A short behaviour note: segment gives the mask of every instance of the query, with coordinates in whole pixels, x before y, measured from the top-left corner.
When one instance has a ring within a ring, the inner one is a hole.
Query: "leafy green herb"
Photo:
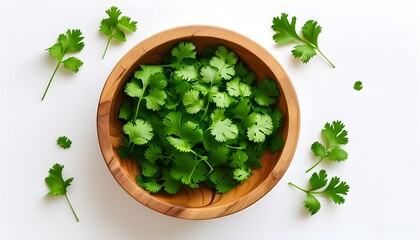
[[[311,171],[314,168],[324,159],[328,159],[332,161],[340,162],[346,160],[348,156],[348,154],[345,150],[341,148],[341,145],[344,145],[348,143],[348,134],[346,130],[344,130],[345,125],[340,121],[333,121],[332,124],[326,123],[324,127],[321,132],[321,134],[325,141],[325,145],[317,141],[312,144],[311,149],[315,156],[319,158],[318,162],[306,171],[307,172]]]
[[[363,83],[360,81],[356,81],[354,84],[353,88],[355,89],[353,90],[359,91],[363,89]]]
[[[68,29],[65,34],[60,34],[58,38],[57,43],[52,46],[46,50],[48,51],[50,55],[56,58],[58,62],[54,71],[50,79],[42,97],[41,102],[45,97],[54,77],[60,65],[63,64],[64,67],[70,70],[75,73],[79,72],[79,68],[84,64],[81,60],[75,57],[70,57],[64,60],[64,55],[69,52],[79,52],[83,49],[85,45],[82,41],[85,37],[82,37],[82,32],[78,29],[72,30]]]
[[[347,195],[350,187],[345,181],[341,181],[339,177],[332,177],[328,185],[327,172],[321,169],[319,173],[314,172],[309,180],[310,188],[306,190],[293,184],[294,183],[289,182],[289,186],[290,185],[306,193],[306,198],[304,204],[305,208],[307,208],[311,215],[316,214],[320,209],[321,205],[319,201],[314,195],[323,195],[328,197],[333,200],[334,203],[339,204],[343,204],[345,201],[343,195]],[[322,190],[320,189],[325,188]]]
[[[79,219],[76,214],[67,196],[67,187],[71,185],[73,178],[70,178],[66,180],[63,179],[62,175],[62,171],[64,167],[65,166],[55,163],[49,171],[49,175],[45,178],[45,181],[50,190],[47,195],[60,196],[64,195],[76,219],[79,223]]]
[[[322,28],[318,25],[317,21],[312,20],[308,20],[303,26],[301,30],[303,36],[301,37],[297,34],[296,29],[296,18],[297,17],[293,16],[290,22],[288,19],[288,14],[282,12],[281,17],[274,17],[272,23],[272,28],[275,32],[273,39],[277,44],[281,45],[285,45],[291,43],[298,43],[293,48],[292,52],[293,56],[300,59],[304,63],[306,63],[314,56],[319,52],[324,59],[333,67],[335,68],[335,66],[320,50],[318,44],[318,37],[321,32]]]
[[[57,138],[57,143],[61,148],[66,149],[70,148],[72,143],[72,142],[68,137],[64,136],[61,136]]]
[[[106,35],[108,40],[103,54],[102,59],[104,59],[110,43],[113,38],[120,42],[126,42],[126,33],[131,32],[135,32],[137,29],[137,21],[132,21],[130,17],[124,16],[120,17],[121,12],[117,7],[113,6],[106,11],[108,18],[102,20],[99,31],[105,35]]]
[[[141,65],[126,84],[124,90],[126,97],[120,108],[119,117],[123,123],[123,140],[118,152],[121,158],[129,158],[136,161],[141,173],[136,180],[139,185],[151,193],[162,191],[175,195],[183,186],[197,188],[204,183],[221,194],[227,192],[248,179],[253,174],[251,169],[261,167],[260,158],[266,149],[275,152],[281,149],[285,143],[278,133],[282,122],[281,113],[276,107],[279,92],[276,82],[268,78],[256,81],[256,74],[246,67],[235,54],[224,46],[220,46],[212,50],[207,47],[203,55],[197,54],[195,45],[190,42],[178,42],[163,60],[161,65]]]

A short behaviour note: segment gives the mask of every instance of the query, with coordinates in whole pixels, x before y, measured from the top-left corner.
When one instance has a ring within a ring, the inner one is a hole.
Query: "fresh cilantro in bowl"
[[[123,122],[123,140],[118,150],[121,158],[135,160],[141,171],[136,180],[139,185],[151,193],[156,193],[162,190],[170,194],[176,194],[184,185],[193,188],[198,188],[202,182],[220,193],[225,193],[247,180],[252,174],[251,169],[261,167],[260,157],[268,147],[272,153],[280,150],[284,144],[284,139],[278,134],[282,119],[282,115],[276,105],[280,93],[275,81],[267,78],[260,81],[256,81],[256,74],[246,67],[237,57],[235,53],[228,50],[225,46],[221,45],[215,49],[208,47],[201,56],[196,51],[195,45],[191,42],[179,42],[164,59],[161,65],[142,65],[127,82],[124,88],[125,98],[119,110],[119,117]]]

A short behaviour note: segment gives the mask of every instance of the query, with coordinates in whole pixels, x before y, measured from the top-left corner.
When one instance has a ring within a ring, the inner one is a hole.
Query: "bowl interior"
[[[247,38],[227,30],[208,27],[189,27],[188,34],[179,34],[179,31],[169,30],[147,39],[135,47],[119,62],[110,75],[105,85],[98,110],[98,134],[101,147],[105,160],[114,176],[123,188],[138,201],[151,208],[165,214],[182,218],[199,219],[218,217],[236,212],[252,204],[268,192],[281,178],[289,165],[296,147],[299,128],[299,110],[294,90],[286,73],[270,54]],[[128,160],[121,160],[117,152],[122,139],[121,123],[118,118],[118,111],[124,97],[123,90],[126,83],[140,64],[161,64],[163,56],[169,52],[180,41],[189,41],[195,44],[198,53],[202,52],[204,47],[224,45],[230,50],[236,53],[240,60],[256,73],[258,81],[266,77],[276,81],[281,92],[277,106],[283,114],[284,123],[281,131],[286,144],[282,150],[274,154],[267,151],[262,158],[262,168],[253,170],[253,176],[245,182],[226,194],[219,194],[208,187],[203,185],[198,189],[183,188],[179,193],[172,195],[162,193],[150,194],[136,184],[135,178],[140,173],[134,161]],[[105,104],[102,109],[100,104]]]

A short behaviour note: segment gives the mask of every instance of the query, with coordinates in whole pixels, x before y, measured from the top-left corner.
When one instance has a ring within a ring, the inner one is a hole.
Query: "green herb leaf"
[[[117,7],[113,6],[106,11],[108,18],[102,20],[100,26],[99,31],[104,34],[108,38],[107,42],[106,47],[102,56],[102,59],[104,59],[110,43],[112,39],[116,39],[117,41],[124,42],[127,40],[125,34],[131,32],[135,32],[137,29],[137,21],[132,21],[130,17],[124,16],[120,18],[120,16],[122,13]]]
[[[82,37],[82,32],[78,29],[74,29],[72,30],[68,29],[65,34],[60,34],[58,38],[57,43],[50,47],[51,48],[46,49],[50,55],[56,58],[58,62],[41,99],[41,101],[44,100],[49,88],[56,73],[60,65],[63,64],[64,67],[70,70],[75,73],[78,72],[83,63],[80,59],[74,57],[70,57],[63,61],[65,54],[72,52],[81,52],[85,45],[82,41],[85,37]]]
[[[359,91],[363,89],[363,83],[360,81],[356,81],[354,84],[353,88],[355,89],[353,90]]]
[[[65,166],[55,163],[49,171],[49,175],[45,178],[45,181],[50,190],[47,194],[49,195],[60,196],[64,195],[77,221],[78,222],[80,221],[79,220],[67,196],[67,187],[69,187],[74,178],[70,178],[66,180],[63,179],[62,175],[62,171],[64,167]]]
[[[56,141],[59,146],[64,149],[67,149],[71,147],[72,142],[68,137],[64,136],[61,136],[57,138],[57,141]]]

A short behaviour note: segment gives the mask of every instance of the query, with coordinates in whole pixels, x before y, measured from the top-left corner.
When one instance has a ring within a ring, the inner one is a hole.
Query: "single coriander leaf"
[[[200,71],[201,79],[204,83],[210,83],[217,84],[219,81],[220,83],[220,78],[217,72],[219,71],[215,68],[209,65],[205,65],[207,66],[203,66]]]
[[[64,136],[61,136],[57,138],[57,143],[61,148],[66,149],[70,148],[72,143],[72,142],[68,137]]]
[[[304,25],[302,28],[302,33],[304,38],[309,42],[316,47],[318,47],[318,36],[321,32],[322,30],[321,26],[318,25],[317,21],[312,20],[308,20]]]
[[[210,116],[212,120],[212,124],[209,128],[211,133],[215,138],[216,140],[220,142],[224,142],[228,140],[229,139],[233,139],[237,137],[238,135],[238,130],[237,126],[233,123],[231,119],[227,118],[224,117],[224,110],[220,109],[216,109]]]
[[[117,25],[116,26],[118,29],[124,32],[136,32],[137,28],[137,23],[136,21],[132,21],[130,17],[124,16],[120,18]]]
[[[321,207],[321,205],[317,198],[312,194],[307,192],[306,197],[304,204],[305,207],[310,213],[312,215],[316,214],[320,209]]]
[[[60,62],[62,59],[64,55],[63,49],[61,44],[59,43],[57,43],[55,44],[49,48],[47,50],[51,56],[53,56]]]
[[[134,75],[135,78],[141,80],[143,86],[142,86],[144,89],[151,84],[151,81],[154,81],[154,75],[157,74],[163,73],[163,68],[162,66],[146,65],[140,65],[141,69],[135,72]]]
[[[163,124],[167,127],[165,130],[167,136],[166,138],[169,143],[180,151],[183,152],[192,152],[192,149],[196,143],[202,142],[203,138],[203,134],[201,130],[197,124],[189,121],[185,123],[182,122],[182,114],[179,112],[169,112],[163,120]]]
[[[327,142],[327,146],[328,146],[332,147],[337,145],[340,144],[344,145],[348,143],[347,132],[348,131],[344,130],[345,125],[340,121],[333,121],[333,124],[327,123],[324,125],[324,129],[321,131],[321,135],[324,137]]]
[[[335,146],[328,154],[327,156],[329,160],[336,161],[338,162],[346,160],[348,157],[348,153],[343,149],[338,146]]]
[[[241,183],[242,183],[248,179],[252,174],[250,168],[238,168],[233,170],[233,178],[237,181]]]
[[[233,115],[233,118],[238,118],[236,119],[244,120],[248,118],[251,108],[249,99],[241,99],[238,103],[238,104],[233,107],[230,111]]]
[[[166,102],[167,95],[165,91],[163,90],[158,89],[154,88],[155,89],[150,89],[149,94],[143,98],[146,100],[146,108],[154,111],[159,111],[161,108],[161,106],[164,106]]]
[[[81,30],[77,29],[75,29],[69,30],[71,29],[67,30],[65,35],[60,35],[58,40],[65,52],[78,52],[82,51],[85,45],[83,41],[84,37],[83,38]]]
[[[235,77],[234,79],[226,83],[226,89],[229,95],[233,97],[239,97],[239,96],[243,97],[247,97],[251,96],[252,93],[251,88],[250,86],[244,83],[240,82],[240,78],[239,77]]]
[[[315,142],[311,145],[311,149],[315,156],[319,157],[321,158],[326,156],[327,152],[326,148],[319,142]]]
[[[247,161],[249,157],[248,156],[243,150],[238,150],[234,152],[231,157],[232,161],[231,160],[230,166],[233,168],[245,168],[246,164]]]
[[[312,57],[316,55],[316,53],[315,48],[310,45],[306,44],[295,45],[292,51],[292,55],[295,57],[300,59],[303,63],[307,63]]]
[[[67,192],[67,187],[71,185],[72,180],[73,182],[73,177],[66,180],[63,179],[62,175],[62,171],[64,167],[63,165],[58,164],[54,164],[52,168],[49,171],[49,176],[44,179],[50,190],[51,191],[47,194],[50,195],[56,195],[54,196],[65,195]]]
[[[147,122],[144,120],[140,119],[136,119],[134,122],[130,122],[126,123],[123,127],[123,132],[129,136],[130,143],[133,143],[137,145],[141,145],[145,144],[150,141],[153,137],[153,129],[151,125]]]
[[[279,93],[276,82],[274,80],[268,79],[267,78],[263,80],[258,82],[255,88],[253,89],[255,94],[254,98],[257,103],[262,106],[268,106],[275,103],[276,102],[279,95]]]
[[[212,94],[212,102],[214,102],[218,108],[225,108],[229,107],[229,106],[233,101],[226,92],[216,92]]]
[[[265,140],[266,135],[270,135],[272,133],[273,125],[271,117],[269,115],[265,115],[257,113],[252,113],[249,117],[249,121],[251,124],[247,129],[247,135],[249,140],[255,142],[264,142]]]
[[[363,89],[363,83],[360,81],[356,81],[354,84],[353,88],[355,89],[353,90],[359,91]]]
[[[327,187],[323,192],[324,194],[328,196],[337,204],[343,204],[345,201],[344,197],[341,195],[347,195],[348,192],[350,187],[348,186],[346,182],[342,181],[340,183],[340,178],[336,177],[333,177],[330,182],[330,183]]]
[[[183,95],[182,100],[182,102],[187,112],[191,114],[195,114],[204,109],[204,103],[205,105],[204,98],[203,100],[200,96],[200,92],[194,89],[191,89]]]
[[[127,83],[124,89],[124,91],[127,95],[131,97],[135,97],[139,98],[143,96],[144,92],[142,87],[140,85],[139,81],[136,79],[132,79],[131,81]]]
[[[184,59],[195,59],[196,57],[196,51],[195,46],[193,43],[189,42],[179,42],[171,51],[171,55],[177,59],[177,62],[173,63],[172,66],[178,69],[179,68],[183,65],[181,64]]]
[[[156,160],[161,159],[163,157],[162,153],[162,149],[159,147],[155,145],[149,145],[149,147],[145,152],[145,157],[150,163],[155,164]]]
[[[78,223],[79,219],[76,214],[67,196],[67,187],[69,187],[74,178],[69,178],[65,181],[62,176],[62,171],[64,167],[65,166],[56,163],[51,167],[49,171],[49,175],[45,178],[45,181],[47,185],[50,190],[47,194],[47,195],[51,195],[58,196],[63,195],[65,196],[70,207]]]
[[[181,68],[175,71],[175,74],[180,77],[184,80],[189,81],[193,81],[197,79],[198,79],[199,75],[196,68],[195,69],[194,65],[188,65],[186,66]]]
[[[281,17],[274,17],[272,23],[272,29],[276,32],[274,36],[273,35],[273,40],[277,43],[281,45],[287,44],[296,41],[302,42],[303,41],[299,36],[296,31],[296,17],[292,17],[291,21],[289,22],[288,18],[288,14],[282,12]]]
[[[318,173],[314,172],[311,177],[309,181],[311,187],[309,191],[311,191],[319,189],[325,186],[326,186],[328,180],[327,179],[327,174],[325,170],[320,170],[320,172]]]
[[[75,57],[70,57],[63,61],[63,66],[68,69],[75,73],[76,73],[80,70],[79,69],[83,64],[83,62],[79,59]]]
[[[237,59],[236,55],[232,52],[231,52],[225,47],[221,45],[217,49],[215,53],[215,56],[211,58],[209,64],[217,69],[218,69],[218,73],[222,78],[226,80],[230,80],[235,74],[235,66]]]

